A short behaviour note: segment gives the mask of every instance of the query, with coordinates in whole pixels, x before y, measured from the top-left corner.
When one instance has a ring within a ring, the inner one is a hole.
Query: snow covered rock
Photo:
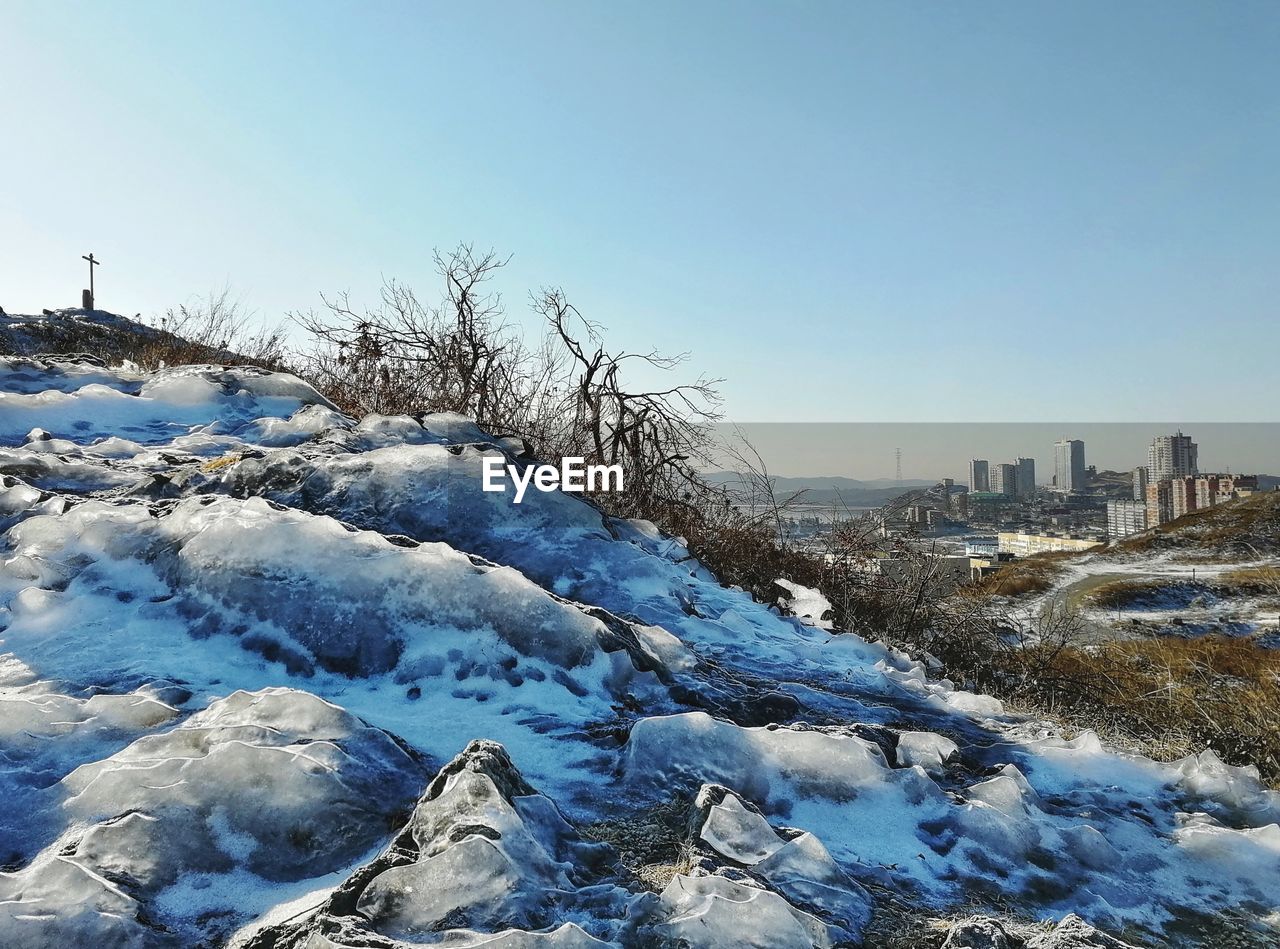
[[[1073,914],[1069,914],[1048,929],[991,917],[975,916],[961,920],[948,927],[942,949],[1136,949],[1132,945],[1102,933]]]
[[[195,934],[230,930],[266,909],[260,902],[273,883],[292,883],[341,870],[382,840],[390,818],[412,801],[425,773],[421,762],[384,733],[308,693],[271,688],[257,693],[236,692],[168,731],[140,738],[109,758],[79,766],[61,782],[68,825],[62,836],[19,871],[0,875],[0,944],[34,947],[121,941],[125,945],[189,945]]]
[[[325,903],[306,918],[262,930],[247,942],[254,947],[334,946],[339,947],[396,944],[447,941],[449,945],[473,945],[476,934],[494,934],[505,945],[587,946],[601,944],[578,925],[590,914],[603,918],[595,929],[618,929],[631,895],[619,888],[599,883],[607,870],[608,848],[582,840],[551,801],[529,786],[499,744],[477,740],[443,769],[429,785],[407,823],[383,853],[337,888]]]
[[[790,830],[776,831],[759,812],[725,788],[717,785],[704,785],[697,796],[694,832],[697,840],[721,860],[748,870],[796,906],[819,915],[831,925],[843,941],[858,941],[872,911],[871,896],[838,866],[819,839],[808,832]]]

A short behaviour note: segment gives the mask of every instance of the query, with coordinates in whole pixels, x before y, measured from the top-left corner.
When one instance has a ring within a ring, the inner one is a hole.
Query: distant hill
[[[915,487],[930,487],[937,483],[937,480],[904,479],[900,482],[888,478],[861,480],[838,476],[775,477],[771,478],[778,492],[790,492],[802,490],[852,491],[874,489],[903,489]],[[707,475],[707,480],[713,483],[728,483],[743,479],[740,473],[728,471],[719,471]]]
[[[838,476],[808,476],[804,477],[772,477],[775,496],[786,497],[803,491],[803,503],[819,505],[838,505],[855,508],[869,508],[880,507],[909,491],[933,487],[938,482],[918,479],[905,479],[900,483],[893,479],[881,479],[861,480]],[[712,484],[732,484],[742,480],[742,475],[736,472],[720,471],[706,476]]]

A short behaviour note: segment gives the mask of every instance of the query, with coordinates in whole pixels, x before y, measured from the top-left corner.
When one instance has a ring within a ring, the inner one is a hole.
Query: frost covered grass
[[[1209,583],[1172,579],[1123,579],[1109,582],[1091,590],[1086,597],[1091,606],[1104,610],[1169,610],[1184,609],[1200,602],[1206,602],[1215,596],[1215,587]]]

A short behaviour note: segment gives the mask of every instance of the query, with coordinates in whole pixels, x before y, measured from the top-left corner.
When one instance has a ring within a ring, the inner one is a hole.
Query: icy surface
[[[346,418],[295,376],[242,369],[179,367],[153,374],[71,360],[0,358],[0,945],[215,945],[382,946],[434,944],[495,947],[855,945],[879,901],[891,898],[943,914],[987,906],[1046,921],[1077,914],[1090,924],[1162,944],[1187,921],[1230,914],[1264,932],[1280,920],[1280,799],[1251,770],[1228,767],[1210,751],[1170,765],[1112,751],[1094,737],[1036,737],[993,698],[958,691],[906,656],[831,629],[820,594],[780,581],[778,603],[760,603],[719,583],[681,544],[645,523],[608,520],[578,496],[529,491],[522,504],[480,490],[483,458],[530,463],[518,439],[494,439],[461,416]],[[676,801],[691,809],[684,839],[654,861],[666,875],[640,874],[584,828],[630,826]]]

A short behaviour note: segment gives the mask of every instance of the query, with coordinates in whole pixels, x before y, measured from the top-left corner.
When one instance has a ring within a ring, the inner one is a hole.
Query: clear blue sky
[[[724,378],[729,414],[744,421],[1276,419],[1280,392],[1280,2],[730,3],[0,3],[0,304],[11,312],[77,303],[86,251],[100,256],[99,303],[116,311],[151,313],[227,282],[265,318],[317,304],[322,289],[372,299],[382,274],[429,285],[431,248],[466,240],[515,255],[502,286],[517,312],[528,288],[557,283],[622,346],[692,351],[693,366]]]

